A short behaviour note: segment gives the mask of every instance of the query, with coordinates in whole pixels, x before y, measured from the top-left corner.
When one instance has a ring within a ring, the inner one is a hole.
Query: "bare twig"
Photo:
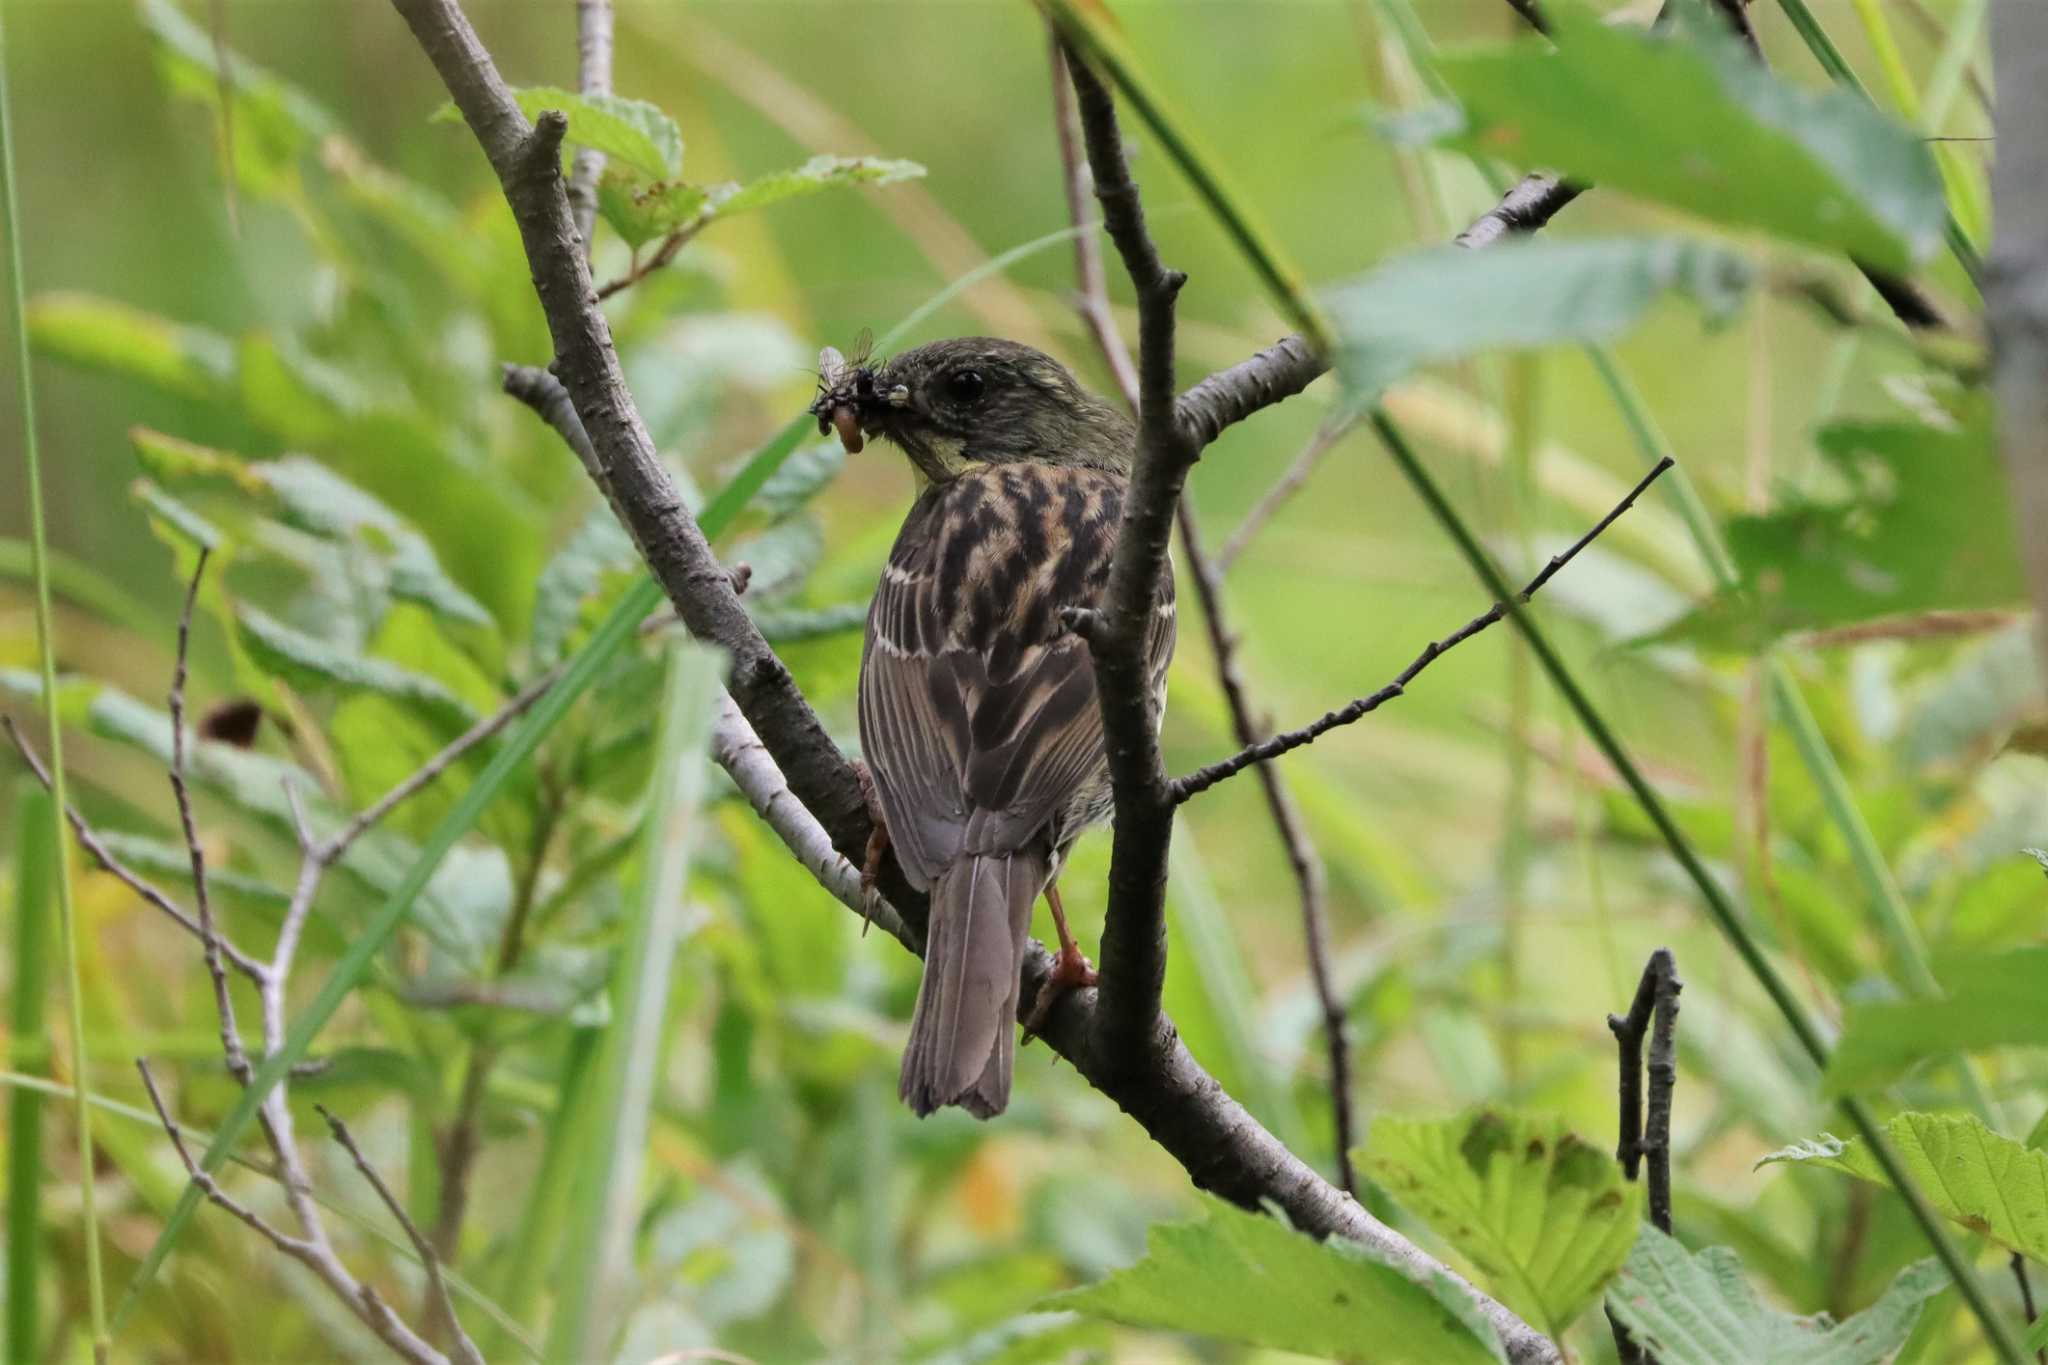
[[[160,911],[195,938],[203,938],[198,921],[160,889],[129,867],[111,851],[79,811],[73,806],[67,808],[66,814],[82,846],[100,867],[125,885],[141,899]],[[10,716],[0,716],[0,728],[4,728],[31,773],[47,791],[51,785],[49,773]],[[260,980],[264,970],[261,964],[229,943],[222,942],[220,948],[226,961],[253,981]]]
[[[1671,1233],[1669,1141],[1671,1104],[1675,1080],[1675,1024],[1682,985],[1669,949],[1658,948],[1649,957],[1627,1017],[1608,1015],[1607,1024],[1617,1041],[1619,1060],[1618,1086],[1619,1104],[1617,1157],[1628,1180],[1637,1179],[1644,1158],[1648,1157],[1648,1218],[1663,1233]],[[1610,1312],[1609,1316],[1618,1352],[1625,1365],[1654,1365],[1654,1360]],[[1643,1106],[1644,1040],[1649,1035],[1649,1091],[1647,1124]]]
[[[1322,461],[1352,429],[1356,420],[1346,413],[1326,420],[1275,484],[1262,496],[1216,554],[1214,562],[1219,573],[1227,574],[1249,543],[1266,525],[1284,504],[1299,491]]]
[[[1607,1024],[1617,1041],[1619,1057],[1619,1133],[1616,1154],[1627,1178],[1635,1181],[1647,1157],[1648,1218],[1661,1232],[1671,1233],[1670,1152],[1670,1120],[1675,1077],[1675,1026],[1682,986],[1671,951],[1661,948],[1651,954],[1626,1017],[1609,1014]],[[1647,1116],[1644,1109],[1643,1075],[1648,1072]],[[1646,1062],[1643,1049],[1646,1035],[1649,1043]]]
[[[1138,450],[1098,626],[1086,634],[1095,664],[1115,808],[1109,901],[1102,938],[1100,1027],[1111,1040],[1138,1047],[1153,1035],[1164,980],[1166,949],[1164,902],[1173,807],[1159,745],[1148,646],[1158,588],[1169,580],[1168,547],[1184,481],[1201,448],[1180,420],[1174,397],[1175,302],[1186,276],[1165,266],[1146,226],[1139,190],[1131,177],[1114,103],[1106,88],[1070,47],[1065,54],[1087,156],[1106,227],[1132,282],[1138,303]]]
[[[172,1120],[146,1063],[138,1058],[137,1065],[147,1093],[190,1178],[208,1199],[260,1234],[281,1253],[308,1267],[323,1281],[342,1303],[401,1359],[412,1365],[449,1365],[449,1359],[413,1332],[368,1285],[356,1280],[339,1259],[322,1234],[303,1238],[290,1236],[226,1193],[217,1180],[193,1160],[177,1124]],[[469,1365],[479,1360],[472,1345],[462,1361]]]
[[[1074,238],[1076,277],[1075,307],[1097,345],[1117,387],[1134,415],[1140,407],[1139,379],[1131,354],[1116,326],[1110,303],[1099,241],[1094,231],[1085,231]],[[1089,205],[1094,193],[1088,164],[1081,149],[1082,133],[1064,52],[1056,31],[1049,36],[1054,123],[1063,172],[1062,180],[1071,222],[1077,227],[1090,227]]]
[[[2019,1289],[2026,1324],[2031,1328],[2037,1317],[2036,1305],[2025,1256],[2016,1251],[2011,1254],[2010,1264]],[[2048,1348],[2041,1348],[2036,1351],[2037,1360],[2043,1365],[2048,1365]]]
[[[782,663],[754,626],[655,451],[626,387],[603,312],[595,306],[587,265],[581,256],[560,175],[558,151],[564,123],[546,116],[530,126],[455,0],[392,0],[441,76],[496,173],[520,232],[553,342],[555,371],[570,394],[635,543],[693,635],[725,649],[733,660],[727,686],[803,802],[832,835],[834,846],[851,859],[862,855],[870,831],[867,809],[858,781]],[[923,906],[892,864],[885,874],[885,888],[900,909]]]
[[[579,89],[583,95],[610,95],[612,87],[613,18],[611,0],[576,0],[578,25]],[[605,154],[584,146],[576,155],[567,191],[576,228],[587,260],[592,249],[597,208],[597,185],[605,166]]]
[[[343,1121],[323,1105],[315,1105],[316,1110],[328,1125],[334,1138],[347,1152],[356,1167],[403,1230],[418,1256],[427,1278],[429,1293],[439,1312],[452,1322],[455,1314],[442,1273],[440,1259],[380,1175],[364,1156]],[[455,1358],[465,1365],[484,1365],[484,1358],[467,1337],[457,1334]]]
[[[172,733],[169,775],[192,871],[198,928],[208,972],[212,983],[224,1055],[229,1073],[246,1086],[252,1072],[236,1024],[219,935],[211,911],[204,851],[198,835],[185,775],[184,693],[187,679],[190,630],[193,610],[211,551],[201,546],[179,618],[173,680],[167,701]]]
[[[1343,1189],[1356,1190],[1350,1158],[1353,1134],[1345,1015],[1330,978],[1325,873],[1278,768],[1261,768],[1265,797],[1300,892],[1306,952],[1324,1015],[1334,1119],[1335,1163]],[[1239,743],[1248,744],[1263,738],[1263,725],[1251,703],[1237,658],[1238,638],[1229,626],[1222,590],[1222,569],[1207,556],[1190,501],[1179,497],[1175,510],[1183,551],[1198,592],[1219,679],[1228,702]],[[1127,403],[1135,413],[1141,404],[1137,372],[1111,313],[1099,246],[1092,233],[1076,236],[1077,309],[1093,335]],[[1051,53],[1056,129],[1070,214],[1076,226],[1084,226],[1090,174],[1081,153],[1082,132],[1065,67],[1065,55],[1055,33]]]
[[[1508,236],[1531,233],[1547,225],[1556,214],[1584,192],[1586,186],[1548,174],[1531,173],[1509,189],[1496,206],[1476,220],[1454,239],[1454,244],[1471,249],[1485,248]]]
[[[1504,618],[1508,607],[1499,602],[1449,635],[1427,645],[1395,679],[1383,687],[1321,717],[1307,725],[1245,747],[1227,759],[1205,766],[1173,781],[1172,794],[1176,803],[1185,801],[1254,764],[1261,764],[1309,743],[1329,731],[1355,721],[1404,694],[1407,686],[1441,655]],[[1570,547],[1553,557],[1517,595],[1517,603],[1527,603],[1548,581],[1634,504],[1653,482],[1675,463],[1667,456],[1651,469],[1607,515]]]

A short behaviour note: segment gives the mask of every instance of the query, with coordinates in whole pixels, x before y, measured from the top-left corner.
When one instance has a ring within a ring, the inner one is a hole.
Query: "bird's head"
[[[1114,406],[1085,390],[1059,362],[1033,348],[998,338],[966,337],[928,343],[880,364],[860,357],[850,361],[830,348],[821,357],[819,394],[809,410],[818,418],[821,433],[836,430],[850,451],[859,451],[866,436],[877,436],[900,447],[925,479],[941,483],[976,465],[1022,461],[1083,466],[1129,472],[1136,434],[1131,421]]]

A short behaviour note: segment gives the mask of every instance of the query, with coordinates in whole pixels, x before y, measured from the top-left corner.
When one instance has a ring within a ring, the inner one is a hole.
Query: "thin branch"
[[[330,864],[340,858],[349,846],[401,804],[438,779],[469,752],[502,731],[539,701],[560,676],[560,669],[552,669],[531,681],[490,715],[478,721],[373,804],[357,814],[345,826],[313,850],[319,861]]]
[[[1254,764],[1262,764],[1307,744],[1331,730],[1352,723],[1405,693],[1407,686],[1441,655],[1503,619],[1509,609],[1505,603],[1499,602],[1446,637],[1429,643],[1394,680],[1376,691],[1328,713],[1305,726],[1247,746],[1228,758],[1201,768],[1171,783],[1175,803],[1184,802]],[[1515,597],[1517,603],[1526,604],[1552,577],[1626,512],[1675,461],[1665,456],[1599,522],[1570,547],[1553,557]]]
[[[356,1167],[403,1230],[418,1256],[427,1278],[430,1296],[438,1313],[451,1323],[455,1321],[455,1313],[442,1272],[440,1259],[380,1175],[364,1156],[343,1121],[323,1105],[316,1105],[315,1109],[328,1125],[334,1138],[348,1153]],[[458,1332],[455,1338],[455,1358],[465,1365],[485,1365],[483,1356],[466,1336]]]
[[[785,668],[751,621],[659,458],[628,392],[602,311],[597,307],[562,183],[558,152],[563,122],[543,116],[538,127],[530,126],[455,0],[392,0],[441,76],[497,175],[520,232],[554,348],[554,368],[571,396],[630,534],[693,636],[724,648],[733,660],[728,687],[803,802],[820,820],[844,856],[861,857],[869,832],[868,811],[857,779]],[[892,866],[885,887],[899,908],[923,905]]]
[[[2011,1254],[2010,1265],[2016,1279],[2021,1299],[2025,1322],[2031,1328],[2037,1317],[2036,1305],[2025,1256],[2016,1251]],[[2037,1361],[2042,1365],[2048,1365],[2048,1348],[2041,1348],[2036,1351]]]
[[[609,95],[612,90],[613,21],[611,0],[576,0],[579,67],[579,91],[585,95]],[[587,261],[592,249],[597,208],[597,185],[605,166],[605,154],[585,146],[577,151],[567,191],[574,222]]]
[[[1454,244],[1471,249],[1482,249],[1510,236],[1532,233],[1546,226],[1555,215],[1583,193],[1587,186],[1548,174],[1531,173],[1507,190],[1497,205],[1472,223],[1454,239]]]
[[[1324,1016],[1334,1123],[1335,1161],[1342,1189],[1356,1191],[1350,1156],[1353,1138],[1346,1017],[1330,979],[1325,873],[1289,792],[1276,768],[1261,769],[1268,806],[1299,889],[1307,955]],[[1191,503],[1184,497],[1176,499],[1176,517],[1190,574],[1196,583],[1217,673],[1231,709],[1234,732],[1242,745],[1263,738],[1263,726],[1251,704],[1237,660],[1238,638],[1229,626],[1222,594],[1222,569],[1206,555]],[[1136,369],[1111,314],[1099,245],[1091,232],[1076,236],[1077,309],[1096,341],[1129,407],[1135,412],[1142,406]],[[1070,215],[1076,226],[1083,226],[1091,177],[1081,151],[1082,129],[1066,72],[1066,58],[1055,32],[1051,46],[1055,123]]]
[[[198,921],[160,889],[129,867],[112,852],[75,806],[67,806],[66,814],[81,845],[100,867],[125,885],[141,899],[161,912],[195,938],[204,938]],[[33,776],[48,791],[51,787],[50,774],[10,716],[0,716],[0,723]],[[261,981],[264,971],[262,964],[224,940],[219,946],[226,961],[253,981]]]
[[[1669,1139],[1672,1096],[1675,1083],[1675,1024],[1682,985],[1669,949],[1659,948],[1650,955],[1626,1018],[1609,1014],[1606,1021],[1618,1044],[1618,1138],[1616,1156],[1628,1181],[1637,1180],[1644,1158],[1648,1157],[1649,1221],[1667,1236],[1671,1231]],[[1619,1356],[1625,1365],[1653,1365],[1653,1359],[1610,1312],[1609,1317]],[[1649,1092],[1647,1124],[1643,1104],[1644,1044],[1649,1037]]]
[[[172,731],[169,777],[192,870],[198,927],[214,995],[223,1050],[229,1072],[240,1083],[247,1086],[252,1073],[236,1024],[219,935],[211,910],[204,851],[197,830],[185,776],[186,734],[184,703],[192,613],[211,551],[201,546],[177,626],[174,674],[167,702]]]
[[[1175,303],[1186,276],[1165,266],[1146,226],[1142,202],[1130,173],[1113,97],[1070,46],[1064,54],[1103,220],[1136,292],[1139,316],[1138,375],[1138,449],[1098,626],[1086,634],[1094,660],[1115,809],[1108,904],[1102,938],[1100,1027],[1114,1040],[1136,1047],[1152,1037],[1164,983],[1166,950],[1164,903],[1173,809],[1157,733],[1158,706],[1148,645],[1157,619],[1154,603],[1170,580],[1168,547],[1185,478],[1202,447],[1181,424],[1174,397]]]
[[[1354,1143],[1347,1017],[1332,974],[1325,871],[1278,764],[1260,764],[1258,770],[1266,803],[1282,842],[1299,895],[1305,949],[1310,975],[1322,1013],[1334,1127],[1335,1162],[1340,1186],[1355,1193],[1357,1183],[1349,1155]],[[1230,630],[1224,612],[1220,569],[1205,554],[1190,504],[1183,498],[1179,509],[1182,540],[1207,625],[1218,678],[1231,714],[1233,732],[1240,744],[1253,745],[1266,738],[1266,725],[1254,711],[1237,658],[1238,639]]]
[[[833,847],[824,830],[790,789],[779,768],[729,695],[720,693],[720,712],[712,737],[711,754],[749,804],[811,876],[846,907],[860,914],[915,953],[921,952],[922,940],[913,936],[895,910],[884,901],[865,899],[859,870]]]
[[[1140,408],[1139,378],[1131,354],[1116,326],[1109,299],[1099,240],[1094,231],[1083,231],[1074,238],[1076,277],[1075,308],[1093,337],[1117,387],[1134,415]],[[1094,194],[1091,174],[1081,146],[1083,135],[1063,48],[1055,30],[1048,34],[1055,127],[1070,221],[1077,227],[1091,227],[1088,207]]]
[[[264,1237],[281,1253],[308,1267],[334,1292],[341,1302],[401,1359],[412,1365],[449,1365],[448,1358],[414,1333],[367,1284],[356,1281],[323,1238],[294,1238],[227,1194],[219,1182],[192,1158],[178,1125],[172,1120],[146,1063],[138,1058],[137,1065],[143,1084],[166,1132],[194,1184],[212,1202]],[[466,1365],[475,1357],[465,1356]]]
[[[1284,504],[1300,490],[1323,460],[1354,427],[1356,419],[1347,413],[1332,417],[1321,426],[1276,483],[1262,496],[1216,554],[1214,562],[1219,573],[1227,574],[1249,543],[1267,524]]]

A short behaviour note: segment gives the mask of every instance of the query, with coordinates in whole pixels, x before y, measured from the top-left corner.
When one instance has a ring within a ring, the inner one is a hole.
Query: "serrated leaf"
[[[1801,1318],[1761,1303],[1733,1251],[1711,1246],[1694,1255],[1656,1228],[1646,1225],[1607,1301],[1609,1309],[1663,1365],[1724,1365],[1734,1361],[1767,1362],[1771,1365],[1877,1365],[1897,1350],[1911,1331],[1925,1302],[1950,1283],[1940,1264],[1930,1258],[1905,1267],[1876,1303],[1837,1325],[1826,1314]]]
[[[2033,1150],[1990,1129],[1976,1116],[1910,1112],[1894,1116],[1885,1126],[1886,1136],[1914,1182],[1942,1215],[2012,1250],[2038,1260],[2048,1258],[2048,1152]],[[1819,1138],[1785,1147],[1760,1159],[1756,1165],[1777,1164],[1817,1165],[1877,1184],[1888,1182],[1861,1140],[1844,1141],[1823,1133]]]
[[[1571,1133],[1559,1117],[1484,1111],[1440,1122],[1384,1118],[1373,1123],[1368,1145],[1353,1158],[1395,1199],[1480,1269],[1499,1298],[1556,1338],[1588,1307],[1627,1257],[1641,1219],[1642,1186],[1626,1180],[1612,1155]]]
[[[1944,958],[1937,975],[1948,995],[1941,999],[1852,1003],[1844,1020],[1842,1037],[1830,1058],[1823,1080],[1826,1093],[1837,1096],[1884,1085],[1921,1061],[1998,1046],[2048,1046],[2048,946],[2030,946],[1994,953],[1975,953]]]
[[[605,153],[608,158],[629,166],[651,180],[674,179],[681,171],[684,143],[675,121],[651,102],[609,95],[585,95],[550,86],[533,86],[516,89],[513,95],[529,121],[549,110],[560,111],[567,119],[566,141]],[[460,119],[450,104],[434,114],[436,122]]]
[[[438,681],[387,660],[365,655],[291,627],[254,607],[243,604],[236,612],[236,629],[245,648],[260,665],[306,692],[371,693],[389,698],[452,732],[466,729],[478,718],[475,710]]]
[[[29,304],[26,315],[31,340],[39,352],[80,366],[135,379],[175,395],[206,400],[222,399],[231,393],[237,376],[235,344],[222,334],[182,324],[117,302],[78,292],[54,291],[40,294]]]
[[[684,226],[704,210],[710,199],[705,188],[670,180],[649,180],[632,172],[608,166],[598,182],[599,211],[607,223],[631,246],[637,248]]]
[[[2034,859],[2041,867],[2044,873],[2048,875],[2048,850],[2036,847],[2026,847],[2021,850],[2022,853]]]
[[[1272,1218],[1255,1215],[1207,1195],[1200,1197],[1207,1217],[1197,1222],[1154,1226],[1148,1233],[1146,1258],[1094,1285],[1052,1296],[1038,1306],[1047,1310],[1070,1310],[1141,1327],[1163,1328],[1313,1355],[1356,1358],[1368,1351],[1377,1365],[1458,1365],[1504,1360],[1497,1336],[1447,1274],[1418,1279],[1359,1244],[1337,1239],[1318,1242]]]
[[[159,530],[159,538],[213,551],[219,548],[222,542],[221,533],[207,520],[148,480],[136,480],[131,489],[132,494]]]
[[[1681,22],[1659,32],[1608,24],[1578,0],[1548,5],[1552,40],[1443,57],[1437,70],[1464,107],[1467,125],[1457,144],[1483,155],[1561,171],[1575,178],[1649,198],[1724,224],[1758,229],[1901,273],[1937,247],[1946,221],[1946,201],[1935,161],[1918,135],[1846,90],[1809,91],[1777,80],[1699,6],[1674,6]]]
[[[1672,237],[1566,240],[1514,239],[1480,252],[1449,246],[1430,248],[1395,258],[1359,280],[1331,291],[1325,300],[1339,338],[1338,371],[1348,389],[1368,400],[1416,367],[1491,350],[1610,340],[1625,332],[1660,298],[1671,291],[1690,295],[1712,318],[1724,315],[1738,303],[1750,280],[1752,270],[1739,254],[1707,243]]]
[[[851,157],[825,154],[812,157],[801,166],[757,178],[742,185],[726,185],[711,191],[717,217],[729,216],[838,187],[860,185],[882,186],[925,176],[925,167],[912,161],[864,156]]]
[[[496,624],[487,610],[448,575],[426,537],[384,503],[310,457],[294,454],[270,461],[249,463],[230,453],[138,427],[129,434],[140,464],[157,480],[173,487],[223,487],[256,500],[260,508],[286,525],[342,547],[363,563],[375,564],[380,587],[394,598],[414,602],[444,617],[467,625],[488,628]]]

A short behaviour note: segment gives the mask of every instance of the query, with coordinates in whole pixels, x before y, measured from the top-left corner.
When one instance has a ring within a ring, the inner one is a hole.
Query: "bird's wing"
[[[1063,629],[1060,608],[1098,605],[1106,584],[1122,508],[1123,480],[1095,470],[1020,463],[971,472],[927,492],[906,522],[871,606],[860,688],[860,732],[893,842],[913,879],[928,881],[962,852],[994,852],[1023,847],[1042,832],[1078,790],[1099,779],[1104,753],[1093,666],[1085,641]],[[1170,583],[1147,646],[1160,674],[1173,645]]]

